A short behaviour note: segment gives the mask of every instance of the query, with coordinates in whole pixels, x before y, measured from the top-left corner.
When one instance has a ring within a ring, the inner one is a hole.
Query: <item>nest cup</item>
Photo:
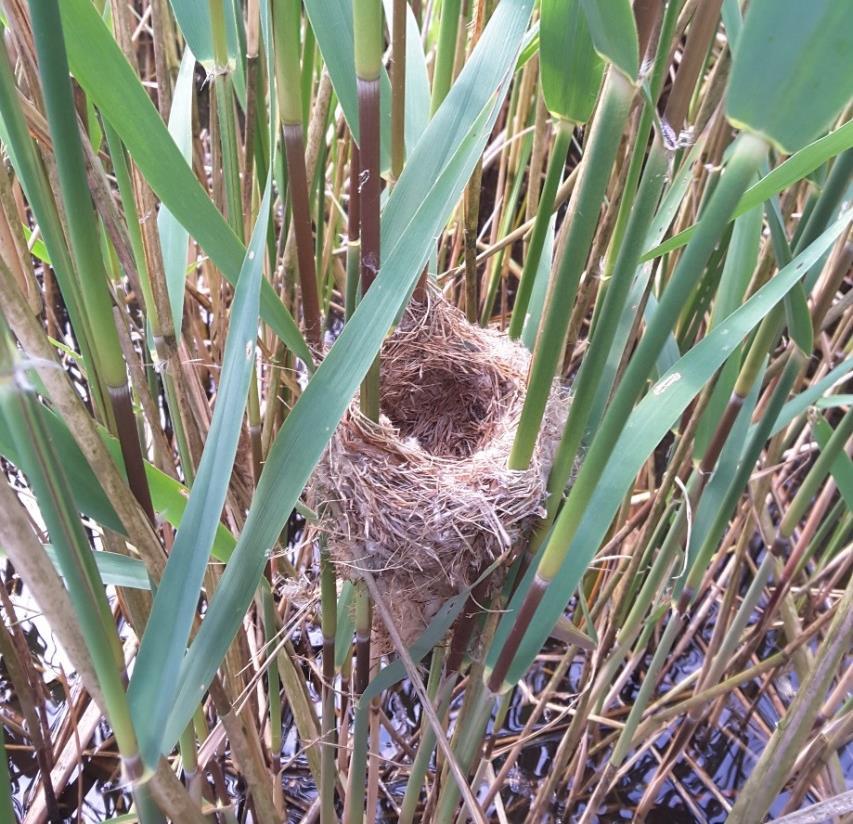
[[[462,313],[433,291],[424,302],[412,302],[381,350],[381,416],[377,424],[362,416],[355,400],[337,428],[317,470],[316,483],[329,549],[342,577],[357,579],[361,570],[371,571],[388,604],[403,640],[409,644],[421,634],[442,605],[480,575],[484,568],[523,538],[543,511],[548,470],[565,421],[569,396],[556,380],[551,390],[537,446],[528,470],[512,471],[505,468],[523,405],[530,353],[500,332],[470,325]],[[493,572],[495,587],[502,576]]]

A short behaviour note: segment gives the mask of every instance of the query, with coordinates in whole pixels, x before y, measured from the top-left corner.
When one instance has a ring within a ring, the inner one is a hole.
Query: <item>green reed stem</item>
[[[553,379],[562,361],[565,340],[577,286],[585,266],[598,220],[600,207],[612,169],[622,131],[627,119],[635,88],[618,70],[610,70],[581,163],[581,168],[567,217],[569,226],[563,253],[550,279],[541,328],[536,344],[530,371],[526,398],[508,463],[509,469],[525,469],[530,463]]]
[[[517,290],[508,332],[510,338],[514,340],[519,338],[523,329],[536,274],[540,261],[557,191],[570,147],[573,130],[573,124],[562,119],[557,122],[555,140],[551,153],[536,216],[530,238],[521,276]]]
[[[473,324],[478,322],[479,311],[479,274],[477,266],[477,240],[483,168],[481,159],[477,164],[464,194],[464,235],[465,297],[465,312],[467,321]]]
[[[691,593],[691,604],[697,596],[699,584],[724,529],[729,515],[746,484],[792,387],[802,364],[801,358],[791,357],[773,391],[765,412],[747,444],[737,473],[731,483],[725,499],[719,507],[720,513],[699,550],[690,568],[684,584],[684,592]],[[772,561],[767,557],[763,561],[727,631],[709,669],[696,689],[712,686],[731,662],[735,650],[742,638],[743,631],[752,617],[772,571]],[[675,593],[683,600],[677,584]]]
[[[553,460],[548,482],[548,496],[546,500],[546,517],[537,525],[529,552],[534,552],[545,538],[555,518],[587,427],[598,390],[602,371],[611,350],[619,322],[643,248],[643,244],[665,181],[667,166],[667,155],[659,136],[655,136],[643,176],[618,255],[600,314],[580,369],[573,383],[573,395],[565,428]]]
[[[148,270],[138,212],[133,191],[133,186],[125,152],[118,136],[108,121],[104,121],[104,132],[108,145],[114,173],[126,219],[127,230],[144,300],[146,320],[150,323],[153,335],[159,334],[159,319]]]
[[[431,116],[436,112],[449,91],[453,72],[461,10],[461,0],[444,0],[442,4],[437,46],[430,109]]]
[[[550,581],[556,572],[577,524],[573,520],[579,513],[578,507],[585,506],[594,487],[593,473],[597,476],[610,456],[614,444],[613,435],[622,428],[645,385],[648,376],[686,297],[701,277],[704,267],[738,200],[767,149],[767,144],[755,137],[744,135],[739,139],[726,171],[706,209],[699,231],[685,251],[659,304],[652,323],[648,326],[626,371],[587,456],[582,469],[558,520],[539,570],[543,578]]]
[[[813,502],[834,461],[847,447],[853,434],[853,409],[849,409],[841,420],[800,484],[794,497],[788,506],[777,528],[776,535],[769,549],[767,558],[773,557],[781,563],[790,549],[792,537],[807,509]],[[779,602],[788,590],[799,561],[799,556],[795,551],[788,559],[779,577],[779,581],[765,607],[764,612],[754,631],[754,637],[759,637],[767,626]]]
[[[349,320],[355,310],[358,300],[360,272],[360,242],[356,240],[347,243],[346,252],[346,275],[345,298],[345,320]]]
[[[11,822],[15,821],[15,817],[12,796],[11,778],[9,770],[9,765],[11,762],[8,756],[5,745],[5,738],[2,725],[0,725],[0,820]]]
[[[643,166],[643,161],[646,154],[649,135],[653,125],[655,109],[650,101],[658,101],[669,64],[669,54],[673,33],[677,22],[678,14],[682,4],[681,0],[670,0],[667,5],[661,25],[653,68],[649,80],[650,100],[645,101],[637,128],[634,146],[628,168],[625,185],[605,258],[603,276],[608,279],[612,274],[622,247],[622,241],[629,219],[634,213],[635,191]],[[610,288],[606,282],[602,288]]]
[[[484,733],[493,708],[493,700],[480,678],[472,678],[465,694],[465,704],[458,720],[458,726],[454,736],[453,753],[463,774],[470,774],[475,766],[475,760],[480,750]],[[444,780],[439,794],[434,820],[440,822],[454,820],[454,813],[461,797],[461,793],[457,783],[449,778],[449,770],[445,770],[448,780]]]
[[[195,802],[200,804],[201,798],[200,788],[201,787],[196,745],[196,741],[192,723],[189,723],[179,740],[179,746],[184,776],[188,791]]]
[[[149,784],[145,783],[138,783],[133,786],[132,792],[134,803],[134,808],[138,821],[142,824],[166,824],[167,819],[160,810],[155,801]]]
[[[363,580],[359,580],[355,586],[356,664],[353,683],[355,722],[353,734],[354,742],[365,741],[364,747],[354,746],[354,752],[360,757],[351,759],[347,792],[348,824],[360,824],[364,817],[365,795],[365,784],[367,768],[367,740],[371,702],[363,703],[360,699],[369,682],[371,645],[372,611],[367,585]]]
[[[275,655],[269,655],[266,671],[269,706],[270,736],[270,750],[273,761],[274,775],[278,773],[279,755],[282,745],[282,706],[280,697],[281,689],[281,680]],[[275,611],[276,607],[270,585],[263,585],[261,589],[261,598],[263,613],[263,619],[264,639],[268,649],[273,649],[277,641],[278,627]],[[267,571],[267,578],[273,578]]]
[[[303,58],[300,82],[301,83],[302,117],[303,127],[307,128],[309,123],[315,74],[315,54],[316,40],[312,26],[306,25],[304,44],[302,51]]]
[[[355,56],[359,110],[359,173],[357,178],[359,199],[361,252],[361,290],[364,295],[379,273],[381,257],[380,246],[380,197],[381,193],[380,144],[380,75],[383,45],[381,0],[353,0],[355,27]],[[361,404],[363,413],[373,420],[378,420],[379,402],[379,356],[367,374],[361,388]]]
[[[399,824],[412,824],[419,800],[425,784],[430,761],[436,744],[435,734],[425,714],[421,718],[418,749],[410,769],[403,800],[400,807]],[[436,703],[436,715],[440,720],[444,719],[452,696],[453,687],[456,682],[456,677],[442,678],[445,655],[445,646],[436,646],[433,651],[426,691],[430,700]]]
[[[112,303],[107,286],[108,279],[98,237],[98,222],[90,195],[83,158],[83,150],[74,103],[60,18],[54,3],[39,2],[32,5],[31,16],[48,120],[52,138],[71,243],[76,261],[84,307],[96,346],[94,353],[97,371],[93,379],[102,379],[106,385],[131,489],[153,523],[155,519],[122,354],[112,314]]]
[[[639,693],[631,706],[631,710],[605,768],[600,776],[595,789],[578,824],[590,824],[595,821],[599,807],[612,783],[619,765],[623,762],[643,713],[657,686],[658,677],[663,666],[666,661],[673,643],[684,622],[682,614],[673,614],[667,624],[651,663],[643,678]]]
[[[227,218],[228,223],[241,240],[244,228],[240,182],[239,155],[235,121],[233,80],[229,69],[224,10],[224,3],[219,0],[208,0],[208,5],[214,51],[214,75],[212,85],[216,106],[216,112],[220,139]]]
[[[112,317],[112,304],[107,288],[108,279],[102,256],[97,229],[98,222],[91,199],[83,161],[83,150],[70,82],[66,53],[58,11],[50,8],[52,3],[35,3],[31,9],[34,40],[38,54],[46,110],[53,143],[70,241],[79,274],[80,292],[97,347],[95,353],[98,374],[110,389],[124,386],[126,379],[125,367]]]

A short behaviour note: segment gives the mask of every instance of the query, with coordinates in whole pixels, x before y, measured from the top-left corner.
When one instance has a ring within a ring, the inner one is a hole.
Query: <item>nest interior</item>
[[[410,643],[423,631],[443,603],[476,578],[484,568],[519,540],[542,510],[548,469],[566,417],[568,394],[554,381],[537,447],[528,470],[512,471],[505,468],[523,404],[530,353],[498,331],[472,326],[459,311],[435,292],[423,303],[412,302],[381,352],[381,415],[378,424],[363,417],[355,399],[334,434],[316,473],[315,486],[331,553],[343,577],[357,579],[360,570],[370,570],[384,593],[403,640]]]

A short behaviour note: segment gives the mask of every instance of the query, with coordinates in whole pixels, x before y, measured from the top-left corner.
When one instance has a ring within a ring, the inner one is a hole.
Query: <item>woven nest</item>
[[[354,400],[335,433],[317,470],[315,487],[322,507],[330,552],[344,578],[357,579],[360,570],[370,570],[384,594],[404,642],[411,642],[420,634],[446,600],[477,578],[484,568],[520,540],[543,510],[547,472],[568,411],[567,394],[555,380],[548,402],[537,448],[527,471],[505,469],[522,408],[530,354],[498,331],[476,327],[437,293],[431,293],[426,303],[413,302],[381,351],[381,415],[378,424],[364,418]]]

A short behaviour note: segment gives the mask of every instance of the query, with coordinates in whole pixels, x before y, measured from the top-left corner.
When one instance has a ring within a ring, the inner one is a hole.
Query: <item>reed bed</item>
[[[845,0],[539,0],[60,0],[3,0],[0,51],[0,672],[0,822],[530,822],[842,822],[850,817],[853,474],[851,217],[853,29]]]

